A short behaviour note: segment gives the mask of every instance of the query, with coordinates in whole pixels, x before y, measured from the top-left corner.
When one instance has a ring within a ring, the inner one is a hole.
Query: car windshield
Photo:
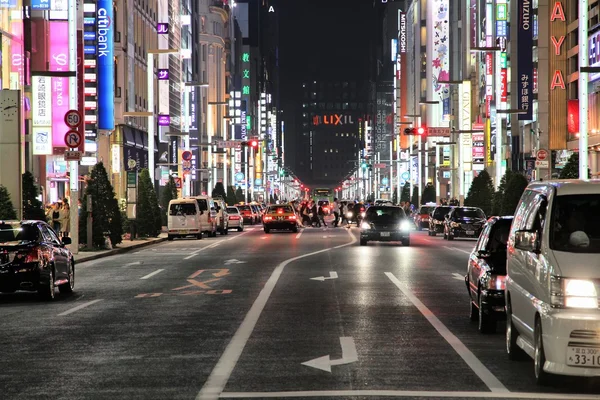
[[[431,211],[436,207],[428,206],[422,206],[419,211],[419,214],[427,214],[431,213]]]
[[[227,209],[227,213],[232,214],[238,214],[239,212],[237,208],[235,207],[228,207]]]
[[[273,206],[269,207],[268,212],[271,213],[293,213],[293,211],[291,207],[286,205],[287,206]]]
[[[600,194],[586,194],[584,195],[574,195],[558,196],[555,201],[550,226],[552,230],[551,235],[550,247],[554,250],[567,252],[588,253],[600,253]]]
[[[372,222],[390,222],[397,221],[405,217],[405,213],[401,208],[393,207],[379,207],[375,206],[371,207],[367,210],[365,218]]]
[[[0,225],[0,244],[14,244],[14,242],[29,242],[38,240],[38,230],[35,226],[29,225],[22,225],[19,223],[4,223]]]
[[[443,219],[448,213],[451,209],[451,207],[438,207],[434,209],[433,217],[439,219]]]
[[[454,216],[460,218],[485,218],[485,215],[481,209],[479,209],[457,208],[454,212]]]
[[[196,213],[196,208],[194,204],[192,203],[177,203],[175,204],[171,204],[169,212],[169,215],[173,216],[184,215],[195,215]]]

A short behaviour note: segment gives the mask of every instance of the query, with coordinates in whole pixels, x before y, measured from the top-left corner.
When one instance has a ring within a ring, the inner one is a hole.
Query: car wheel
[[[521,348],[517,344],[518,333],[512,322],[512,315],[510,303],[511,302],[507,301],[506,318],[506,349],[509,360],[522,360],[525,354]]]
[[[229,231],[229,227],[227,226],[224,230],[224,235],[228,235]]]
[[[481,296],[479,296],[478,305],[478,328],[479,332],[483,334],[490,333],[495,333],[496,329],[496,322],[492,316],[484,311]]]
[[[196,237],[199,241],[200,240],[203,238],[203,235],[201,231],[200,233],[196,235]]]
[[[410,246],[410,239],[403,239],[402,241],[402,245],[405,246]]]
[[[49,281],[47,284],[41,285],[39,289],[38,288],[38,293],[43,299],[48,300],[53,300],[55,297],[54,276],[54,272],[52,268],[50,268],[49,271]]]
[[[264,231],[267,235],[268,234],[270,233],[270,229],[268,227],[264,227]]]
[[[471,296],[469,293],[469,306],[470,312],[469,317],[471,321],[477,321],[478,319],[478,311],[477,307],[474,303],[471,298]]]
[[[59,289],[60,293],[64,294],[68,294],[73,293],[74,289],[75,280],[74,261],[72,258],[69,263],[69,265],[68,282],[64,284],[59,286]]]
[[[293,233],[297,233],[298,231],[298,227],[296,226],[291,229]]]
[[[448,239],[449,241],[454,240],[454,236],[449,233],[448,233],[447,237],[447,241]]]
[[[550,374],[549,374],[543,370],[544,365],[546,361],[543,343],[543,339],[542,330],[541,320],[537,318],[535,326],[535,330],[534,334],[535,336],[534,353],[534,369],[536,381],[537,385],[546,385],[550,382],[551,378]]]
[[[169,241],[173,241],[173,236],[172,235],[168,235],[167,240]]]
[[[435,231],[431,232],[430,230],[430,236],[435,237],[436,236],[436,232]]]
[[[243,226],[242,228],[241,226],[237,228],[237,230],[238,232],[242,232],[243,230]]]
[[[366,246],[368,242],[368,241],[364,239],[360,239],[360,245],[362,246]]]

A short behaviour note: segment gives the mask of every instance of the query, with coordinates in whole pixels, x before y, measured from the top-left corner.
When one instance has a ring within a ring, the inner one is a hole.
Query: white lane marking
[[[220,395],[220,398],[275,398],[312,397],[404,397],[439,398],[477,398],[512,399],[563,399],[567,400],[576,399],[597,399],[599,395],[582,395],[572,394],[550,393],[512,392],[506,393],[466,391],[412,391],[390,390],[319,390],[314,391],[263,392],[225,392]]]
[[[97,299],[95,300],[89,301],[80,305],[58,314],[58,316],[65,316],[87,307],[99,302],[103,300],[101,299]]]
[[[165,270],[163,269],[159,269],[151,273],[140,278],[141,279],[148,279],[155,275],[159,274],[161,272]]]
[[[131,262],[123,265],[122,267],[127,267],[136,265],[140,265],[144,263],[140,261],[135,261],[137,262]]]
[[[268,236],[264,236],[260,238],[263,239],[263,240],[268,238],[266,237]]]
[[[338,278],[338,275],[336,271],[330,271],[330,273],[329,277],[322,276],[310,278],[311,280],[322,281],[336,279]]]
[[[353,363],[358,361],[358,355],[353,337],[340,337],[340,343],[342,351],[342,359],[331,360],[330,355],[319,357],[300,364],[302,365],[322,370],[328,372],[332,372],[331,366],[343,365]]]
[[[438,332],[453,348],[456,352],[467,364],[473,371],[486,385],[492,392],[500,392],[505,393],[509,391],[479,360],[426,306],[417,298],[409,288],[402,283],[390,272],[385,272],[385,274],[402,292],[415,306]]]
[[[302,230],[296,235],[296,239],[299,239],[300,238],[304,231]]]
[[[218,399],[229,379],[233,370],[235,367],[260,317],[262,312],[274,289],[282,273],[286,266],[294,261],[332,250],[334,248],[328,248],[294,257],[284,261],[277,266],[274,270],[231,340],[200,391],[196,397],[196,400],[214,400]],[[352,239],[349,243],[337,247],[349,246],[356,243],[356,238],[350,234]]]
[[[424,239],[426,238],[422,239],[427,242],[431,242],[431,240],[429,239]]]
[[[226,240],[233,240],[238,238],[244,235],[250,231],[250,229],[247,229],[246,231],[229,239],[223,239],[213,243],[212,244],[196,250],[192,252],[189,256],[185,257],[184,256],[184,260],[188,260],[194,257],[199,253],[207,249],[211,249],[216,247],[220,245]]]
[[[454,279],[459,280],[464,282],[465,281],[465,277],[462,275],[458,273],[452,273],[453,280]]]
[[[453,250],[462,252],[470,255],[471,253],[472,252],[468,251],[455,247],[444,246],[444,248],[448,249],[449,250]]]

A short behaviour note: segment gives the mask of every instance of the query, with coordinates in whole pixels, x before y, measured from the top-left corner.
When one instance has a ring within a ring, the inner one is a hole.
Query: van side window
[[[536,194],[533,190],[525,190],[524,194],[522,195],[521,200],[515,213],[514,219],[512,225],[511,231],[511,235],[518,230],[522,230],[526,229],[527,216],[531,209],[531,204]]]
[[[479,251],[483,251],[486,249],[492,224],[487,222],[481,234],[477,244],[476,245],[476,250]]]
[[[208,209],[208,203],[206,199],[196,199],[198,204],[199,210],[202,211],[207,211]]]

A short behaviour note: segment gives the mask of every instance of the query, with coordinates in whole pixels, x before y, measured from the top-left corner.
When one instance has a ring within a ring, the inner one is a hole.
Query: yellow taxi
[[[269,233],[271,229],[278,230],[290,230],[294,232],[298,232],[297,217],[293,207],[289,204],[282,204],[278,205],[270,205],[265,211],[263,218],[264,233]]]

